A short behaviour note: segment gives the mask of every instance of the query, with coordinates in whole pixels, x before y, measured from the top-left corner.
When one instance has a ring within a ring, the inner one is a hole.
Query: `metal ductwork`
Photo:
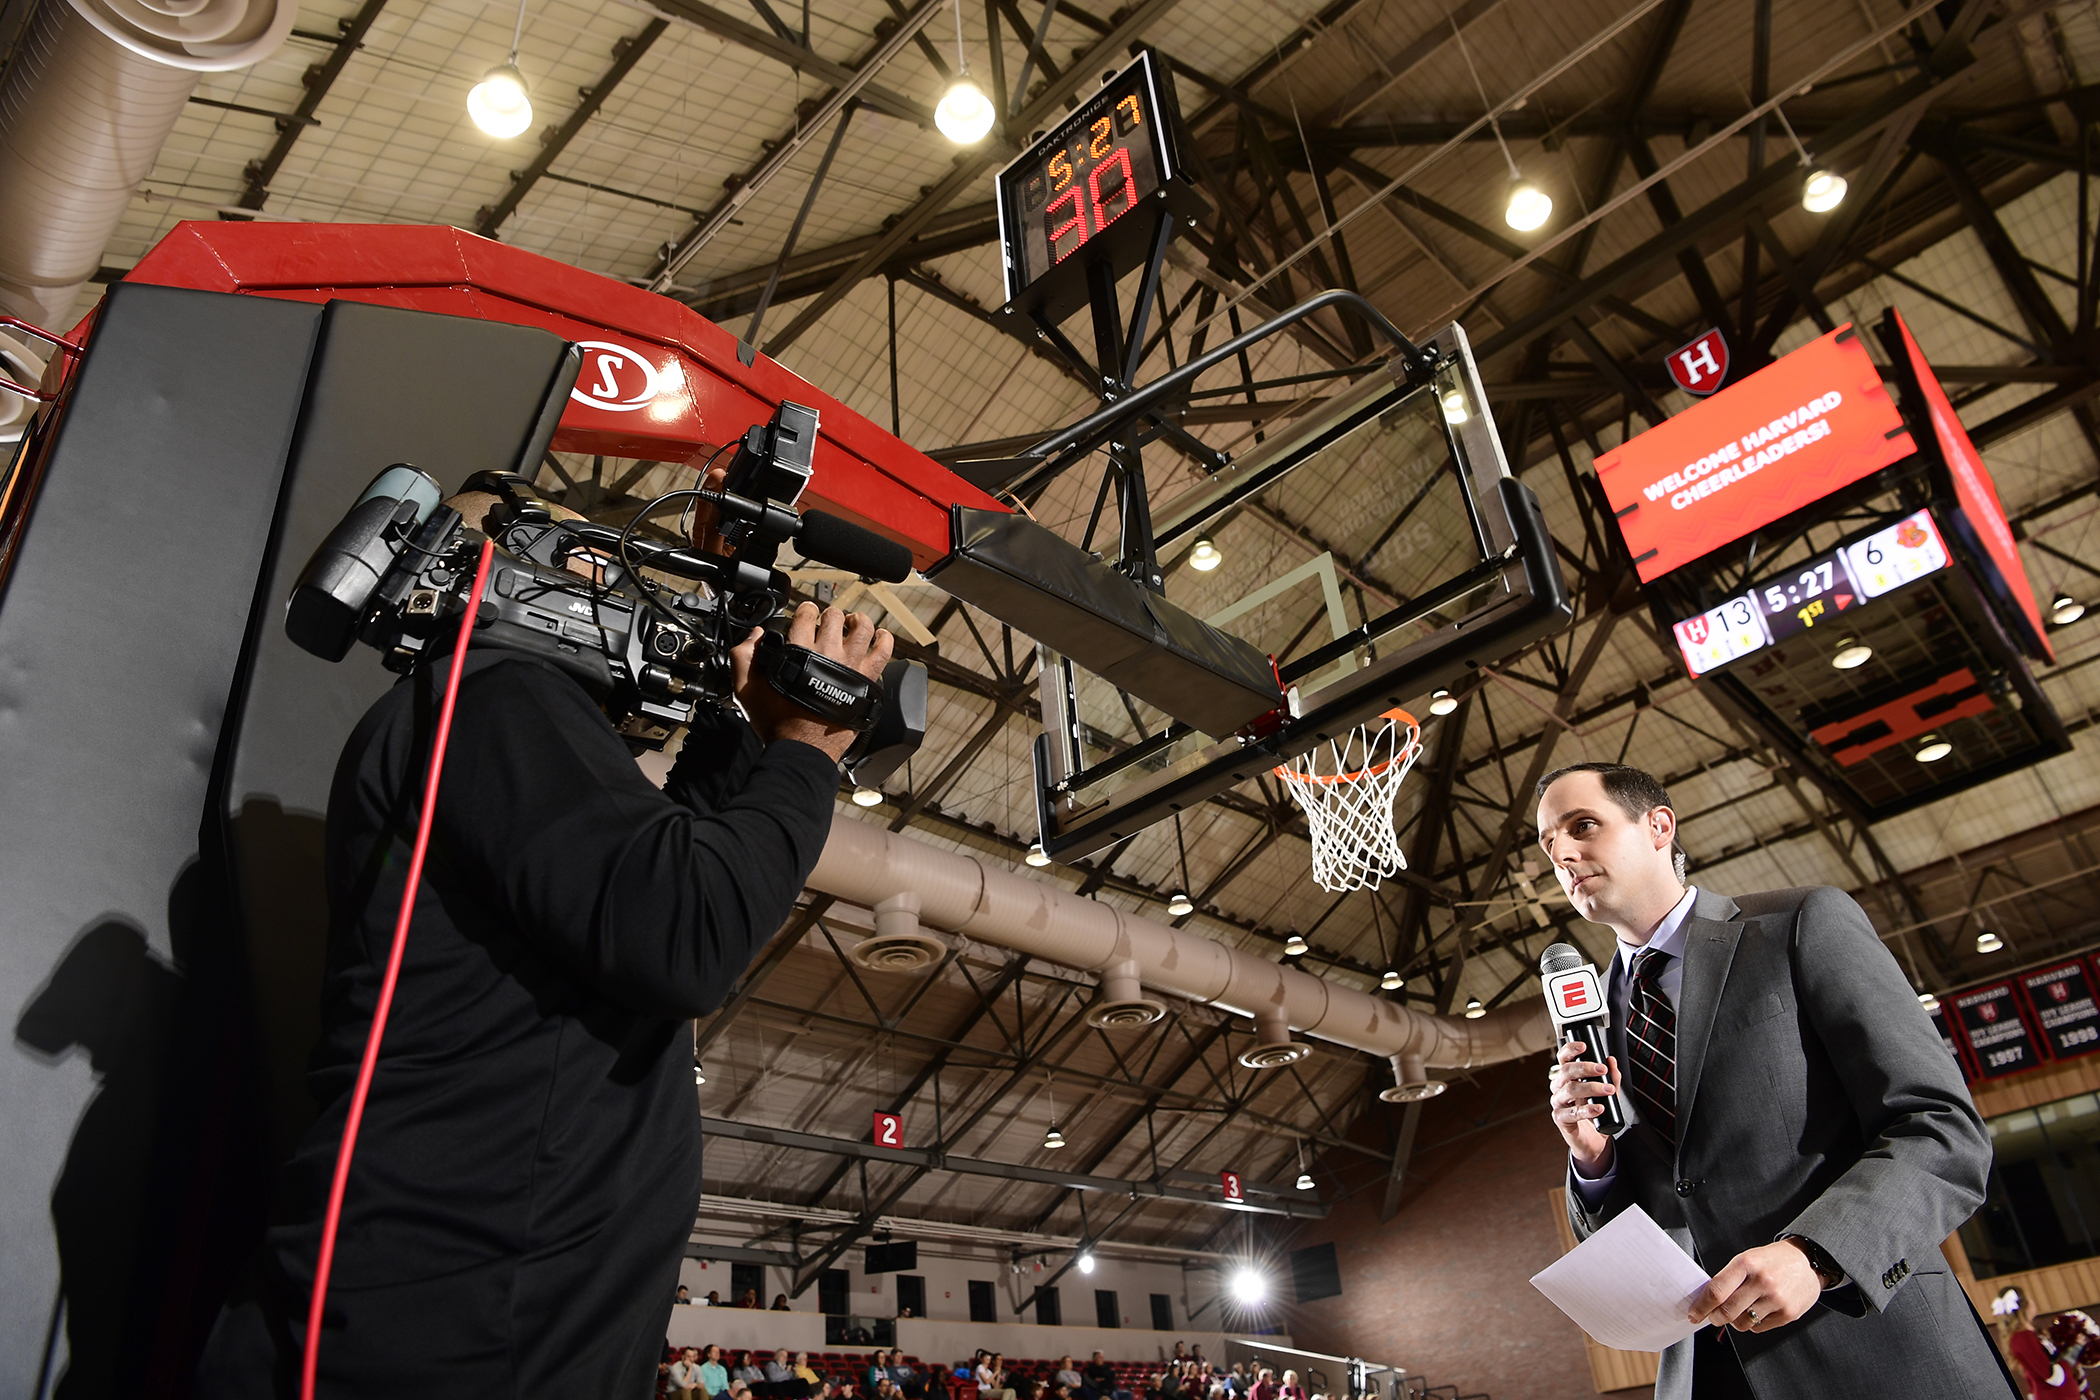
[[[1290,1040],[1292,1031],[1393,1060],[1412,1098],[1432,1095],[1426,1066],[1461,1068],[1510,1060],[1551,1048],[1554,1035],[1542,1001],[1501,1008],[1474,1019],[1426,1014],[1151,920],[872,825],[835,815],[831,836],[808,883],[816,891],[874,909],[905,891],[914,896],[916,922],[1103,977],[1105,1006],[1134,1000],[1138,984],[1255,1019],[1262,1032],[1253,1051],[1265,1065],[1288,1063],[1311,1050]]]
[[[44,0],[0,84],[0,311],[63,332],[139,184],[145,179],[202,73],[244,68],[276,52],[297,17],[296,0]],[[0,434],[20,435],[6,424],[25,416],[12,400],[0,414]]]

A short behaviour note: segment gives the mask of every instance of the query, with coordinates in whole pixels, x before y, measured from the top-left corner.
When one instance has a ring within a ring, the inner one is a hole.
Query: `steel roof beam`
[[[268,199],[270,185],[302,133],[310,125],[317,125],[316,112],[353,54],[362,47],[362,41],[384,8],[387,0],[365,0],[353,16],[337,22],[343,31],[329,57],[307,69],[302,78],[306,90],[300,102],[282,128],[268,152],[243,170],[246,187],[238,202],[240,208],[261,210]]]
[[[770,58],[793,70],[807,73],[838,89],[854,82],[857,69],[823,58],[812,50],[780,38],[767,29],[731,16],[699,0],[620,0],[633,7],[676,21]],[[934,126],[932,110],[884,85],[868,82],[859,92],[863,104],[931,131]]]
[[[935,1150],[881,1147],[870,1143],[708,1118],[702,1120],[702,1135],[831,1154],[853,1161],[885,1162],[915,1167],[914,1179],[932,1171],[992,1177],[1019,1182],[1122,1195],[1135,1200],[1146,1197],[1188,1202],[1220,1208],[1306,1219],[1325,1218],[1326,1206],[1276,1193],[1273,1205],[1254,1200],[1238,1206],[1222,1201],[1216,1193],[1172,1184],[1162,1180],[1115,1178],[951,1155]],[[839,1256],[829,1251],[824,1267]],[[1258,1184],[1249,1182],[1249,1190],[1259,1190]]]

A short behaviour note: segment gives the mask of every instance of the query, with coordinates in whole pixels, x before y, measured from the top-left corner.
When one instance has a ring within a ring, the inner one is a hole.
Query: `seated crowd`
[[[1309,1395],[1295,1371],[1241,1363],[1219,1367],[1177,1343],[1174,1358],[1162,1363],[1109,1362],[1099,1350],[1082,1366],[1070,1358],[1013,1361],[983,1350],[951,1366],[923,1366],[916,1357],[880,1348],[871,1354],[749,1351],[725,1354],[723,1347],[670,1349],[659,1368],[658,1394],[682,1400],[1326,1400],[1325,1395]]]

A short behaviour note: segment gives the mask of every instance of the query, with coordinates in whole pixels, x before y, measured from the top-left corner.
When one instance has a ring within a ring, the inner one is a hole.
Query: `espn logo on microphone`
[[[1596,972],[1586,966],[1549,975],[1544,980],[1544,991],[1550,1014],[1557,1027],[1592,1020],[1606,1014],[1606,1003]]]

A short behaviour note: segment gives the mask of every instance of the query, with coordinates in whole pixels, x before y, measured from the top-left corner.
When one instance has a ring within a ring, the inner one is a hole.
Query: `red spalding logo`
[[[1667,362],[1672,379],[1685,392],[1702,397],[1719,390],[1725,377],[1729,358],[1728,347],[1720,329],[1710,329],[1691,342],[1670,353]]]

